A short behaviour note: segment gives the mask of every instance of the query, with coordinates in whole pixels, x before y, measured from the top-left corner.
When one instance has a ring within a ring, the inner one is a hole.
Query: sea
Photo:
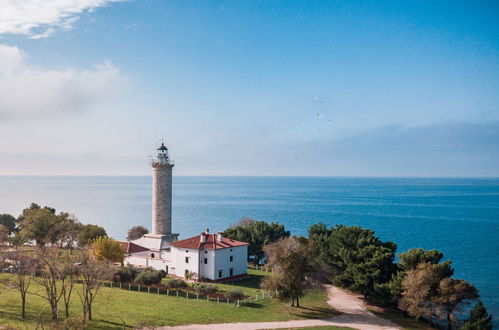
[[[412,248],[436,249],[444,253],[444,259],[452,259],[456,277],[472,282],[480,290],[481,298],[495,319],[495,327],[499,327],[499,179],[475,178],[369,178],[309,177],[205,177],[175,176],[173,186],[173,230],[183,238],[198,234],[207,228],[212,232],[222,231],[244,217],[281,223],[294,235],[306,235],[310,224],[323,222],[330,226],[339,225],[357,225],[374,230],[382,240],[396,242],[399,253]],[[32,202],[54,207],[59,211],[74,213],[81,222],[102,225],[109,235],[117,239],[125,239],[128,229],[136,225],[151,226],[151,178],[147,176],[124,177],[97,176],[93,177],[35,176],[0,176],[0,213],[8,213],[16,216]]]

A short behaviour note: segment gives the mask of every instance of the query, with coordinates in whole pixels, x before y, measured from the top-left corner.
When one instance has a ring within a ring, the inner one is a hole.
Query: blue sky
[[[154,152],[154,146],[164,137],[177,164],[176,173],[186,175],[313,175],[348,176],[499,176],[499,5],[493,1],[272,1],[56,0],[49,3],[39,0],[26,0],[22,9],[14,0],[0,0],[0,87],[0,174],[148,175],[147,157]]]

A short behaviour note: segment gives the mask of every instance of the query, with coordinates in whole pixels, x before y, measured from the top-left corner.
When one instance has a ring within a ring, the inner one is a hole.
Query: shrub
[[[137,275],[138,271],[134,268],[127,266],[129,267],[124,267],[120,269],[115,273],[113,277],[113,281],[118,282],[132,282],[135,278]]]
[[[162,276],[162,272],[148,269],[141,272],[136,276],[135,281],[139,283],[139,284],[148,285],[157,284],[161,282]]]
[[[199,294],[205,295],[215,293],[219,290],[215,287],[215,286],[207,284],[199,284],[195,287],[195,291]]]
[[[234,289],[226,292],[226,297],[232,299],[240,299],[244,298],[244,294],[243,294],[242,290],[238,289]]]
[[[188,287],[188,284],[184,281],[180,279],[172,278],[174,279],[170,279],[166,284],[167,287],[170,288],[184,288]]]

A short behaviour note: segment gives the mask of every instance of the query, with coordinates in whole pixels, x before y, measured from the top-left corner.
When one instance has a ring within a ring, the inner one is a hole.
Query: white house
[[[179,234],[171,233],[172,221],[171,213],[172,207],[172,171],[174,164],[169,157],[168,150],[163,143],[158,150],[158,155],[150,162],[153,169],[153,192],[152,233],[131,242],[121,242],[126,253],[125,264],[140,268],[151,267],[158,270],[164,270],[169,274],[184,279],[186,275],[195,280],[222,281],[245,276],[247,267],[247,254],[248,243],[238,241],[223,237],[221,231],[217,234],[210,234],[208,229],[199,235],[178,241]]]

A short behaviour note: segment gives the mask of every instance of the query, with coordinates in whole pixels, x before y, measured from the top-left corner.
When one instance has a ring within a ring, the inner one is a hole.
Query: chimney
[[[222,232],[218,232],[217,239],[219,242],[222,242]]]
[[[206,235],[210,234],[209,233],[209,228],[207,228],[205,232]]]
[[[204,232],[200,234],[200,241],[201,243],[205,243],[206,241],[206,237]]]

